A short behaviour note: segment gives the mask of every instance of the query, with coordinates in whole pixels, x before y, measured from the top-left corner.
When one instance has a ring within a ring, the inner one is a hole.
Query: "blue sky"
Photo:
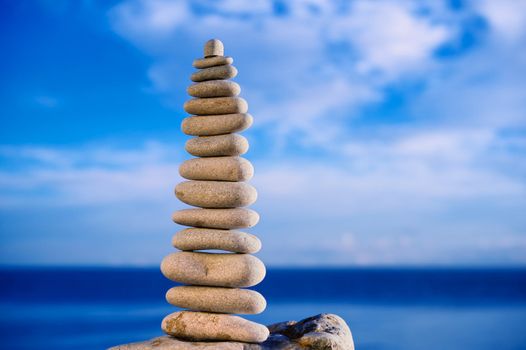
[[[261,237],[264,247],[259,256],[269,265],[526,265],[526,64],[526,1],[265,1],[129,1],[1,1],[0,170],[0,264],[155,265],[171,250],[170,238],[179,227],[170,221],[171,212],[184,207],[173,195],[173,186],[180,181],[178,165],[189,157],[184,151],[185,136],[179,130],[193,59],[202,56],[202,44],[213,36],[222,39],[239,72],[237,79],[256,122],[246,134],[252,146],[247,156],[257,168],[254,183],[260,195],[254,208],[261,213],[261,222],[250,231]]]

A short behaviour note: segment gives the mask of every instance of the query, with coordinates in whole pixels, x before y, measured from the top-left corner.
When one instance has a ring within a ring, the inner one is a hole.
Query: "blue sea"
[[[269,269],[265,280],[255,288],[267,297],[268,307],[263,314],[248,318],[266,324],[285,320],[298,319],[321,313],[337,313],[351,326],[357,350],[421,350],[486,349],[513,350],[526,349],[526,269],[431,269],[361,268],[357,269]],[[165,279],[157,269],[123,268],[4,268],[0,270],[0,348],[12,350],[23,349],[77,349],[103,349],[113,345],[142,340],[161,335],[160,326],[161,318],[176,309],[165,302],[163,293],[174,284]]]

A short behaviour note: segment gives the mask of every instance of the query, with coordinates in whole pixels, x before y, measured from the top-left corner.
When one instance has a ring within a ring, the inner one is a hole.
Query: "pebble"
[[[243,208],[235,208],[231,209],[184,209],[175,212],[172,217],[173,221],[181,225],[205,228],[232,229],[247,228],[256,225],[259,220],[259,214],[251,209]]]
[[[255,285],[262,281],[265,275],[265,266],[257,257],[247,254],[225,253],[215,253],[193,252],[182,251],[170,254],[164,258],[161,264],[161,271],[166,278],[179,283],[193,285],[209,286],[232,287],[250,287]]]
[[[236,68],[232,65],[223,65],[221,66],[215,66],[199,70],[195,72],[191,75],[190,79],[195,82],[199,82],[211,80],[224,79],[230,79],[236,77],[238,72]]]
[[[233,62],[233,58],[228,56],[214,56],[205,58],[199,59],[197,59],[193,61],[193,67],[200,69],[223,65],[231,65]]]
[[[209,57],[218,56],[224,56],[224,46],[222,42],[220,40],[216,39],[210,39],[205,43],[204,48],[204,56],[205,58]]]
[[[198,311],[225,313],[250,314],[258,314],[264,311],[266,307],[266,300],[261,294],[253,290],[232,288],[195,286],[177,286],[168,290],[166,294],[166,300],[171,304],[178,307]]]
[[[208,136],[224,134],[243,131],[251,126],[253,122],[253,118],[250,114],[244,113],[240,113],[238,114],[215,115],[205,116],[191,116],[184,119],[181,126],[183,132],[188,135],[197,136]]]
[[[184,103],[184,108],[187,113],[199,115],[215,115],[239,113],[246,113],[248,110],[248,104],[243,98],[237,97],[216,97],[212,98],[196,98],[189,100]]]
[[[176,248],[185,251],[205,250],[212,249],[222,250],[237,253],[245,253],[252,254],[258,252],[261,248],[261,241],[254,235],[239,231],[202,228],[187,228],[177,232],[172,239],[172,245]]]
[[[171,314],[165,317],[162,322],[162,330],[169,335],[179,338],[196,341],[197,340],[213,340],[236,341],[251,343],[259,343],[265,341],[269,335],[269,331],[267,327],[234,315],[201,312],[185,311],[180,311]]]
[[[247,152],[249,147],[248,140],[243,136],[236,134],[225,134],[227,135],[207,136],[198,137],[187,140],[185,147],[186,151],[192,155],[199,157],[235,156],[241,155]]]
[[[233,157],[226,156],[224,157],[217,157],[195,158],[190,159],[182,163],[179,168],[179,174],[184,178],[191,180],[208,180],[231,181],[248,181],[253,177],[254,169],[251,163],[244,158],[235,156]]]
[[[248,183],[240,182],[210,181],[185,181],[178,184],[175,188],[175,194],[178,199],[189,205],[205,208],[232,208],[248,206],[255,202],[257,198],[257,192],[255,188]]]
[[[239,95],[241,90],[239,85],[233,81],[223,80],[211,80],[193,84],[187,88],[188,94],[194,97],[204,98],[213,97],[224,97],[235,96]]]

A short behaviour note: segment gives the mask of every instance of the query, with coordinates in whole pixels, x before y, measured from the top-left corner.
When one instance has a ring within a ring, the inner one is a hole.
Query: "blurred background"
[[[254,164],[260,222],[251,232],[260,236],[264,247],[258,255],[268,267],[266,281],[254,288],[266,295],[269,305],[265,313],[249,318],[266,324],[328,312],[338,313],[349,323],[358,349],[526,349],[526,18],[526,0],[365,1],[279,0],[244,1],[232,0],[16,1],[0,0],[0,336],[6,349],[95,349],[160,335],[160,320],[174,309],[164,302],[164,293],[172,284],[157,271],[161,259],[173,250],[169,239],[180,228],[171,222],[171,212],[184,207],[173,194],[180,162],[191,157],[183,151],[186,136],[179,130],[193,59],[201,57],[204,41],[219,37],[239,71],[237,80],[256,122],[245,134],[252,146],[246,157]]]

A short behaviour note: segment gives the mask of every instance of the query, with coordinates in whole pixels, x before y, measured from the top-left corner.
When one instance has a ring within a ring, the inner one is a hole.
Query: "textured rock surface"
[[[208,68],[203,69],[193,73],[191,76],[191,80],[195,82],[199,82],[203,81],[221,79],[229,79],[235,77],[237,74],[237,70],[234,66],[230,65],[223,65],[221,66],[215,66]]]
[[[219,115],[224,114],[247,113],[248,109],[248,104],[243,98],[237,97],[215,97],[211,98],[196,98],[189,100],[184,103],[184,108],[187,113],[201,115]]]
[[[255,285],[262,281],[266,272],[264,264],[256,257],[248,254],[222,253],[184,252],[178,252],[167,255],[163,260],[161,264],[161,270],[164,276],[171,280],[185,284],[207,286],[244,287],[250,287]]]
[[[188,94],[194,97],[199,97],[203,98],[212,97],[227,97],[240,95],[239,94],[241,90],[239,85],[233,81],[217,80],[212,80],[194,84],[187,88]]]
[[[203,228],[234,229],[247,228],[256,225],[259,220],[259,214],[251,209],[241,208],[234,208],[230,209],[185,209],[177,211],[172,215],[173,221],[181,225]]]
[[[248,206],[256,201],[257,197],[257,192],[255,188],[249,184],[244,182],[207,181],[185,181],[178,184],[175,189],[175,194],[178,199],[187,204],[194,206],[205,208],[232,208]]]
[[[161,327],[166,334],[190,340],[201,340],[212,339],[253,343],[262,342],[267,339],[269,332],[268,328],[264,326],[242,318],[237,316],[223,314],[189,311],[181,311],[170,314],[163,319]]]
[[[186,151],[192,155],[199,157],[235,156],[242,155],[248,151],[249,145],[247,139],[241,135],[233,134],[225,134],[227,135],[209,136],[203,136],[190,139],[186,142],[185,147]]]
[[[186,228],[176,233],[171,240],[174,247],[184,251],[205,250],[213,249],[233,252],[238,253],[245,253],[252,254],[258,252],[261,248],[261,241],[254,235],[240,231],[200,228]]]
[[[251,126],[253,122],[253,118],[250,114],[244,113],[238,114],[215,115],[203,116],[191,116],[184,119],[181,126],[182,131],[187,135],[200,136],[208,136],[225,134],[243,131]]]
[[[179,286],[169,289],[166,295],[166,300],[171,304],[183,308],[208,312],[222,313],[255,314],[261,313],[266,308],[266,301],[262,295],[255,291],[246,289],[215,287],[193,286]]]
[[[338,316],[331,314],[322,314],[297,322],[291,321],[274,324],[268,327],[271,333],[268,339],[264,342],[260,344],[254,344],[235,342],[191,342],[179,340],[173,337],[165,336],[153,339],[148,341],[118,346],[109,350],[209,350],[213,349],[220,350],[354,350],[354,345],[351,332],[345,321]]]
[[[182,177],[191,180],[208,180],[231,181],[247,181],[251,179],[254,173],[254,169],[251,163],[246,159],[239,157],[231,157],[225,156],[222,157],[193,158],[182,163],[179,168],[179,172]]]
[[[201,69],[210,67],[215,66],[224,65],[228,65],[233,63],[233,58],[228,56],[213,56],[207,58],[197,59],[193,61],[193,66],[196,68]]]

